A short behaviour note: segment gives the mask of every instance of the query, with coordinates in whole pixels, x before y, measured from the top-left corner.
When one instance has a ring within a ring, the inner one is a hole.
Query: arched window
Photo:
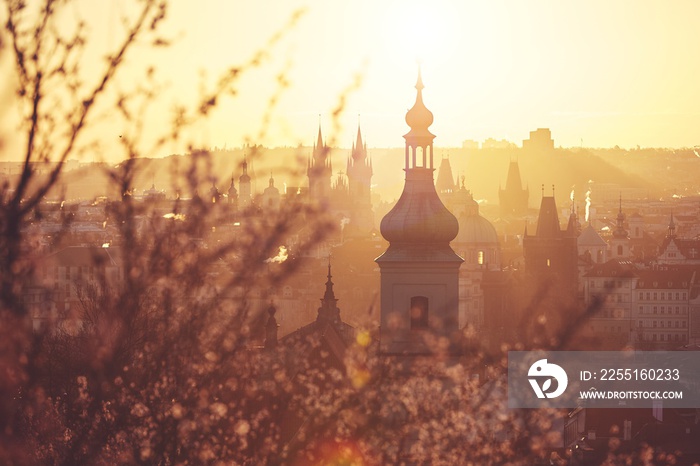
[[[623,255],[623,247],[622,245],[618,245],[617,248],[617,253],[619,256]]]
[[[479,250],[477,254],[477,262],[479,265],[483,265],[484,263],[484,252],[483,250]]]
[[[410,305],[410,326],[411,330],[428,329],[428,320],[429,302],[427,297],[423,296],[415,296],[411,298]]]

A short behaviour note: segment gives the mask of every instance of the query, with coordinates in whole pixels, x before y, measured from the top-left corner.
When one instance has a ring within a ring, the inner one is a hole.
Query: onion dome
[[[420,68],[419,67],[417,82],[415,86],[417,91],[416,100],[413,106],[406,114],[405,120],[411,129],[404,137],[408,141],[414,142],[420,145],[433,140],[435,136],[428,130],[434,119],[433,114],[424,104],[422,96],[422,90],[424,87],[422,80]]]
[[[422,97],[422,90],[424,87],[422,80],[421,74],[419,69],[417,81],[415,87],[417,91],[416,101],[411,109],[407,113],[405,119],[406,123],[415,131],[419,131],[422,130],[427,131],[429,126],[433,123],[434,119],[433,113],[425,106]]]
[[[390,244],[386,252],[376,262],[395,261],[422,261],[463,262],[461,258],[454,253],[449,244],[457,235],[459,226],[456,218],[444,205],[438,196],[433,179],[432,142],[434,136],[427,129],[433,121],[433,114],[425,106],[422,99],[423,85],[419,68],[418,74],[416,102],[406,115],[406,121],[412,129],[404,136],[406,143],[406,155],[405,184],[401,196],[394,207],[383,218],[380,225],[381,234]],[[423,166],[416,166],[416,148],[423,148]],[[413,153],[413,164],[409,163],[409,148]]]
[[[499,245],[498,236],[494,227],[487,219],[479,215],[474,215],[470,216],[461,216],[459,222],[459,234],[456,240],[461,243],[465,243]]]
[[[264,194],[273,195],[279,195],[279,189],[274,186],[274,179],[271,172],[271,175],[269,179],[269,183],[267,188],[265,188],[264,193]]]
[[[382,236],[391,243],[412,243],[435,244],[442,243],[447,244],[457,236],[459,226],[456,218],[442,203],[437,194],[433,183],[432,170],[417,168],[406,171],[406,182],[403,193],[395,206],[382,220],[380,227]]]

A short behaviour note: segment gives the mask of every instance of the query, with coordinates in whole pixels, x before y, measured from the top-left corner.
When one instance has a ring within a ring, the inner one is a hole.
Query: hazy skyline
[[[287,23],[294,11],[305,10],[300,19],[269,52],[258,68],[245,72],[237,87],[237,96],[222,102],[210,119],[190,136],[203,147],[241,146],[245,139],[270,146],[313,144],[320,115],[325,137],[341,147],[352,144],[359,114],[369,147],[401,147],[407,127],[403,118],[413,99],[417,57],[422,60],[426,103],[435,115],[436,146],[461,146],[462,140],[506,139],[520,144],[534,128],[550,127],[556,146],[620,147],[686,147],[700,144],[699,86],[700,42],[695,24],[700,8],[698,2],[594,1],[578,4],[548,0],[521,2],[506,0],[490,2],[431,1],[307,1],[269,0],[239,3],[210,0],[196,3],[178,2],[171,5],[167,25],[175,45],[131,58],[128,71],[118,76],[118,87],[127,88],[135,83],[134,65],[155,64],[158,80],[165,85],[161,101],[148,117],[149,125],[170,120],[169,113],[175,101],[189,103],[197,94],[204,76],[210,88],[224,69],[244,63]],[[72,14],[86,18],[93,39],[86,71],[92,68],[106,48],[117,44],[121,15],[129,13],[119,0],[80,3]],[[258,139],[262,120],[281,74],[288,83],[276,102],[265,137]],[[338,132],[334,129],[331,114],[349,88]],[[120,132],[104,122],[101,126],[103,142]],[[355,76],[361,76],[361,86],[353,87]]]

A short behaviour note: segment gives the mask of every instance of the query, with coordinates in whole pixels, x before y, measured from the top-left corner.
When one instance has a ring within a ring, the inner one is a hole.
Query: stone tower
[[[458,352],[458,292],[459,268],[463,260],[451,248],[449,243],[458,235],[458,222],[439,199],[434,185],[433,144],[434,135],[428,130],[433,121],[433,115],[423,103],[422,91],[424,87],[419,69],[416,87],[417,92],[415,104],[407,113],[405,118],[410,130],[405,136],[405,185],[401,196],[394,207],[381,221],[381,234],[390,243],[388,248],[376,261],[380,267],[381,281],[381,310],[380,351],[386,355],[425,354],[440,352]]]

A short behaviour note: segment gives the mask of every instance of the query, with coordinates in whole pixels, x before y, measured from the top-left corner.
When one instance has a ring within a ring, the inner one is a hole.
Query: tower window
[[[552,266],[551,265],[550,259],[546,259],[546,266],[548,267]]]
[[[479,265],[483,265],[484,263],[484,252],[483,250],[479,250],[477,254],[477,262]]]
[[[427,297],[423,296],[415,296],[411,298],[410,307],[410,326],[411,330],[428,329],[428,319],[429,301]]]
[[[622,245],[618,245],[617,248],[617,254],[621,256],[622,254],[623,256],[623,247]]]

